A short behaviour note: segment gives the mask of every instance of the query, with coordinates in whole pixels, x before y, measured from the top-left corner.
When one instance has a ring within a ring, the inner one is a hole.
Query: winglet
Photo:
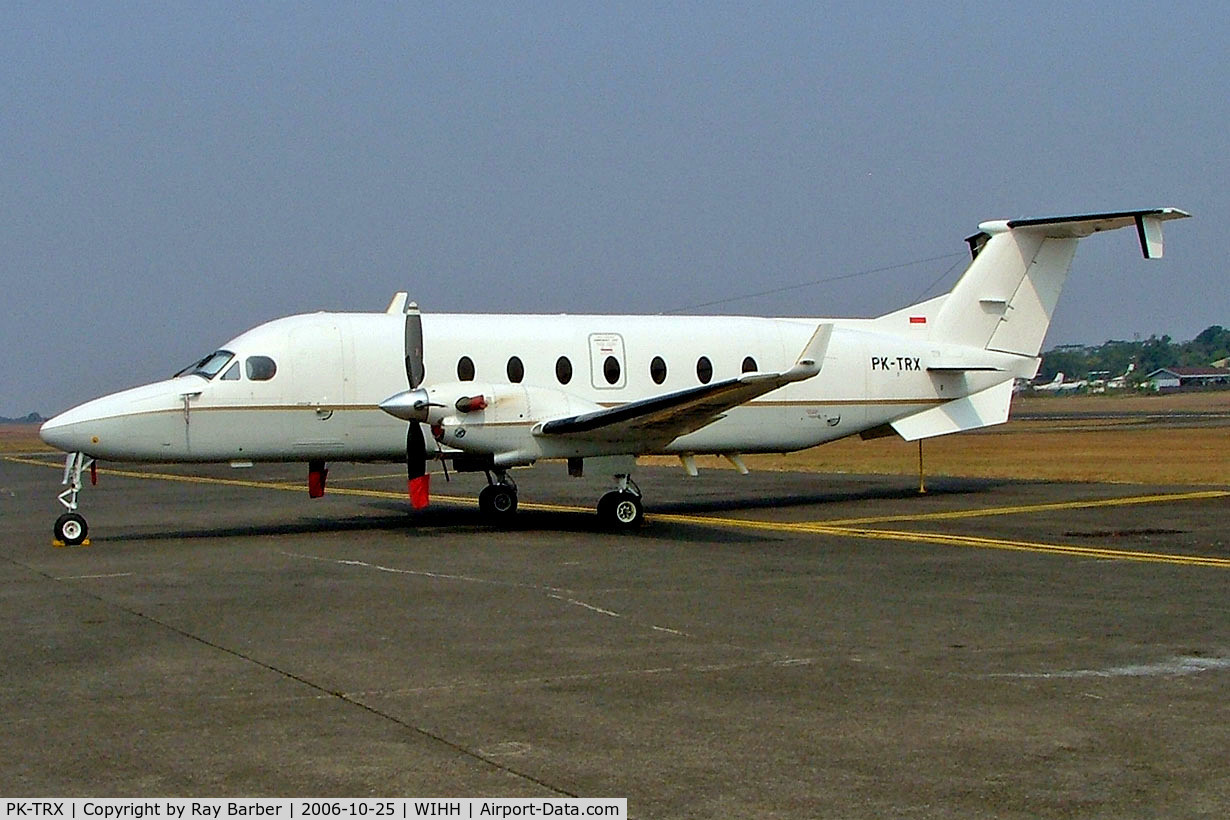
[[[397,315],[405,312],[406,305],[408,298],[408,292],[399,292],[395,293],[386,309],[386,314]]]
[[[818,326],[793,367],[783,373],[782,378],[788,382],[800,381],[817,375],[823,367],[824,359],[831,337],[834,325],[830,322]]]

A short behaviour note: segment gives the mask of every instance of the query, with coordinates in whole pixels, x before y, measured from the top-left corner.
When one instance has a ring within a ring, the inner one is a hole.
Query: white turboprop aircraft
[[[1032,390],[1036,392],[1058,392],[1063,383],[1065,374],[1061,371],[1056,373],[1055,377],[1049,382],[1033,385]]]
[[[1068,382],[1064,382],[1065,374],[1062,372],[1058,372],[1052,381],[1044,384],[1037,385],[1032,388],[1035,392],[1050,392],[1061,393],[1080,389],[1087,385],[1087,380],[1079,380]]]
[[[97,459],[154,462],[307,462],[309,495],[324,494],[328,461],[404,461],[408,468],[410,501],[416,509],[428,503],[427,460],[440,457],[459,471],[486,471],[489,484],[478,497],[482,511],[496,518],[515,512],[518,492],[508,470],[544,459],[566,459],[570,475],[581,475],[583,466],[615,476],[615,487],[597,502],[599,515],[617,529],[636,526],[643,516],[640,492],[631,478],[637,455],[676,454],[694,476],[696,454],[724,454],[743,472],[742,453],[790,452],[856,434],[868,438],[895,434],[909,441],[1006,422],[1014,379],[1035,376],[1040,348],[1079,239],[1095,232],[1135,226],[1146,258],[1162,256],[1162,222],[1189,215],[1175,208],[987,222],[968,241],[974,259],[950,293],[874,319],[545,315],[421,314],[400,292],[383,313],[313,313],[274,320],[240,335],[171,379],[108,395],[68,410],[42,425],[42,439],[67,453],[61,502],[70,510],[55,523],[56,538],[70,545],[84,541],[88,526],[76,510],[83,474]]]

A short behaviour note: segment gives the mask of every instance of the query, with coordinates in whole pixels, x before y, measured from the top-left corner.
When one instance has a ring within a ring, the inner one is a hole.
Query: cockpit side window
[[[221,380],[227,381],[240,379],[239,365],[238,361],[231,364],[231,365],[222,376]]]
[[[187,375],[198,375],[208,379],[213,379],[235,355],[231,352],[226,350],[217,350],[192,365],[190,365],[177,373],[176,377]]]
[[[245,362],[245,370],[248,379],[254,381],[266,381],[272,379],[277,371],[276,364],[272,358],[265,356],[249,356]]]

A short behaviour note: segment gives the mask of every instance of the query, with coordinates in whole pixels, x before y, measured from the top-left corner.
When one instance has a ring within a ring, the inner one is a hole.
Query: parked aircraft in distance
[[[1135,363],[1133,362],[1128,364],[1126,371],[1122,375],[1114,377],[1108,380],[1106,384],[1106,388],[1111,390],[1124,389],[1128,386],[1128,378],[1135,369]]]
[[[67,453],[61,502],[69,509],[54,525],[56,538],[71,544],[85,540],[87,523],[77,511],[83,473],[98,460],[157,462],[305,462],[310,497],[325,493],[328,462],[398,461],[407,464],[409,497],[415,509],[428,503],[428,461],[438,458],[460,471],[485,471],[489,484],[478,496],[481,510],[495,519],[514,513],[519,495],[509,469],[548,459],[565,460],[571,476],[587,470],[613,476],[614,487],[597,501],[599,516],[615,528],[633,527],[643,520],[642,496],[632,477],[637,455],[675,454],[693,476],[697,454],[720,454],[745,472],[741,454],[790,452],[856,434],[869,438],[894,434],[911,441],[1001,423],[1007,418],[1014,379],[1036,376],[1041,345],[1079,240],[1093,233],[1134,226],[1146,258],[1162,256],[1162,223],[1189,215],[1173,207],[1064,217],[983,222],[968,242],[973,260],[950,293],[873,319],[556,315],[423,314],[399,292],[383,313],[316,313],[277,319],[243,333],[171,378],[88,401],[47,421],[40,430],[43,440]]]
[[[1063,383],[1065,374],[1061,371],[1056,373],[1055,377],[1049,382],[1033,385],[1032,390],[1039,392],[1057,392]]]
[[[1077,390],[1087,386],[1087,380],[1076,380],[1069,382],[1064,382],[1065,374],[1062,372],[1058,372],[1052,381],[1044,384],[1033,386],[1034,392],[1052,392],[1059,393]]]

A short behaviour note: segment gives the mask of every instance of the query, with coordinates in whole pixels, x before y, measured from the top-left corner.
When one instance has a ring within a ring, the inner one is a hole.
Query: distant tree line
[[[47,420],[36,411],[19,418],[12,418],[0,416],[0,423],[39,423]]]
[[[1169,335],[1152,336],[1142,341],[1125,341],[1111,340],[1097,346],[1064,345],[1043,353],[1038,380],[1049,381],[1059,372],[1064,372],[1066,379],[1088,379],[1091,372],[1108,371],[1110,377],[1121,375],[1133,361],[1136,365],[1129,381],[1138,380],[1151,372],[1161,368],[1175,366],[1205,366],[1213,362],[1230,356],[1230,330],[1218,325],[1207,327],[1191,341],[1175,343]]]

